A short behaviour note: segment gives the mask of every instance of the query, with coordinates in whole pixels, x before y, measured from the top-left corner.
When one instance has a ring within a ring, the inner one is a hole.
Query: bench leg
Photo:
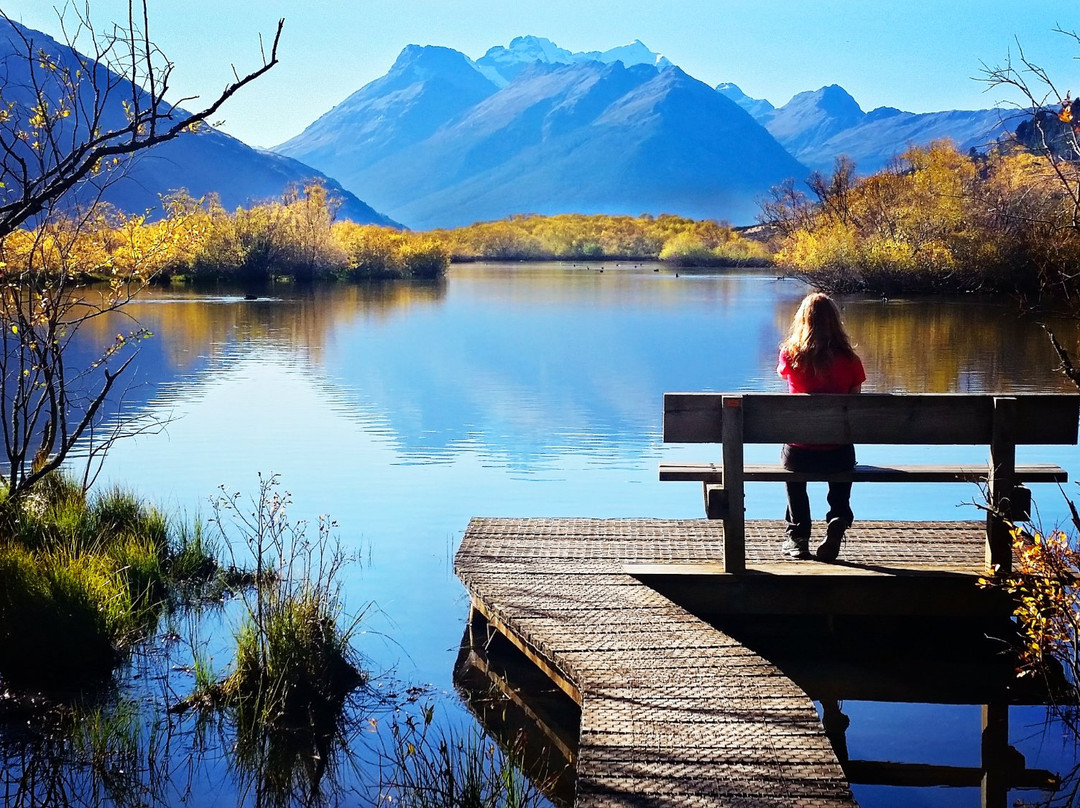
[[[713,520],[725,519],[728,513],[728,499],[727,492],[722,485],[704,483],[703,486],[705,513],[708,519]]]

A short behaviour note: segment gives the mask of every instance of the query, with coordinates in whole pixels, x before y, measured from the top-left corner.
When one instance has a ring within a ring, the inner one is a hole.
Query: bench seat
[[[1017,446],[1077,445],[1080,397],[1074,394],[904,394],[664,393],[663,442],[719,444],[721,453],[714,463],[662,463],[659,479],[702,482],[706,517],[723,520],[725,570],[732,574],[746,571],[745,483],[760,481],[820,481],[945,483],[966,482],[984,485],[987,514],[987,570],[1003,574],[1011,571],[1014,522],[1031,520],[1031,491],[1024,483],[1068,481],[1066,471],[1055,465],[1016,465]],[[784,444],[987,446],[988,462],[939,465],[862,465],[841,473],[795,473],[775,464],[746,464],[745,445]]]
[[[810,473],[789,471],[779,464],[744,464],[743,480],[768,482],[799,481],[905,482],[955,482],[986,483],[988,475],[988,465],[984,464],[948,465],[943,464],[884,466],[858,464],[852,471],[826,474],[818,472]],[[693,481],[723,485],[723,465],[716,463],[660,463],[658,478],[662,481]],[[1068,471],[1054,464],[1018,464],[1015,468],[1015,480],[1021,483],[1048,482],[1063,483],[1068,481]]]

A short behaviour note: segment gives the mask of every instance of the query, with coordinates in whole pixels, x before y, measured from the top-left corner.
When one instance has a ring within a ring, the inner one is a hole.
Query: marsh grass
[[[331,536],[333,523],[321,518],[315,538],[308,537],[306,523],[288,521],[289,494],[280,492],[278,477],[260,477],[259,492],[250,511],[240,494],[229,495],[223,490],[211,522],[218,527],[222,544],[234,552],[248,552],[254,564],[253,585],[238,591],[244,607],[236,632],[236,650],[231,672],[218,680],[196,654],[196,688],[191,697],[173,708],[224,709],[234,726],[237,767],[246,777],[260,804],[286,804],[292,800],[311,802],[334,777],[326,777],[344,744],[347,698],[366,680],[350,642],[363,616],[362,612],[342,625],[343,608],[338,575],[346,560]]]
[[[0,803],[6,806],[142,806],[167,804],[166,789],[168,769],[167,727],[150,716],[142,699],[117,698],[111,693],[101,699],[76,697],[66,702],[4,693],[0,701],[0,721],[13,730],[0,735]]]
[[[59,474],[44,479],[33,491],[13,500],[0,491],[0,676],[9,683],[31,682],[38,685],[70,684],[106,676],[136,641],[152,632],[170,587],[196,569],[218,568],[205,546],[182,541],[174,548],[165,516],[128,492],[115,488],[89,500],[77,483]]]

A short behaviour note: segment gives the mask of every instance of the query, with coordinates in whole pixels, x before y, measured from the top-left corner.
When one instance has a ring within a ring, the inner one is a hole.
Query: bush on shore
[[[951,143],[942,141],[906,151],[891,168],[868,177],[857,179],[852,162],[840,157],[831,177],[814,173],[808,182],[811,196],[796,190],[792,183],[773,189],[771,200],[763,206],[762,220],[778,232],[776,262],[792,273],[828,291],[881,293],[994,291],[1030,297],[1046,293],[1071,300],[1079,290],[1073,269],[1080,242],[1080,232],[1074,227],[1071,206],[1045,157],[1016,148],[998,148],[985,155],[959,153]]]
[[[31,267],[73,276],[85,281],[106,280],[115,284],[129,280],[264,283],[283,278],[299,282],[340,279],[395,278],[438,278],[449,266],[449,254],[440,243],[422,235],[387,227],[335,221],[336,201],[320,184],[288,192],[282,199],[228,212],[214,196],[195,200],[182,191],[163,200],[163,217],[153,222],[146,216],[125,215],[99,204],[92,216],[51,219],[42,231],[18,230],[0,242],[0,267],[3,273],[17,277]]]

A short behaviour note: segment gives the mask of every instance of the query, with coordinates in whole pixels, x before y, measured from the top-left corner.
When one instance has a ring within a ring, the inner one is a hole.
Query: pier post
[[[1007,754],[1009,750],[1009,705],[998,703],[982,705],[981,756],[982,779],[981,784],[981,808],[1007,808],[1009,785],[1012,778],[1012,772],[1007,762]]]

